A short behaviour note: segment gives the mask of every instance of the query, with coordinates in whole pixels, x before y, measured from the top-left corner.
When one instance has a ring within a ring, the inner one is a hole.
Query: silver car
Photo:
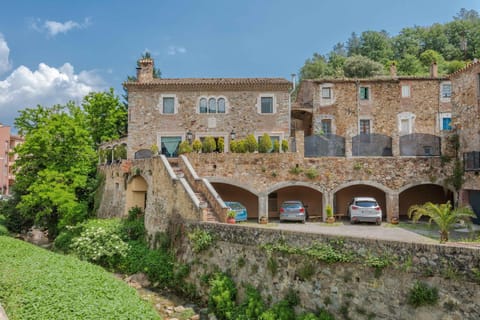
[[[308,216],[307,210],[305,205],[300,201],[284,201],[281,206],[279,216],[280,222],[288,220],[291,221],[300,221],[304,224]]]
[[[369,197],[354,197],[350,203],[348,209],[347,213],[351,223],[353,224],[357,222],[373,222],[380,226],[382,219],[382,212],[381,208],[375,198]]]

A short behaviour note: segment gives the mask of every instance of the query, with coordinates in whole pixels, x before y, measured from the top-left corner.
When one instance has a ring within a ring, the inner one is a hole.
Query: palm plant
[[[470,218],[476,216],[470,207],[465,207],[453,208],[449,200],[447,203],[441,204],[436,204],[429,202],[422,205],[414,205],[410,207],[407,214],[415,223],[423,216],[429,217],[429,223],[434,222],[439,227],[440,235],[440,243],[444,243],[448,241],[449,232],[457,222],[464,221],[469,227],[471,223]]]

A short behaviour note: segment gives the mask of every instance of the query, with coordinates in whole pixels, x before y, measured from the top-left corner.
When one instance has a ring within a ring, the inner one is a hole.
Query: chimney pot
[[[152,80],[153,80],[153,75],[154,63],[153,59],[147,58],[143,59],[138,60],[137,74],[137,81],[140,82],[148,82]]]
[[[430,76],[433,78],[437,78],[438,76],[438,66],[436,62],[435,61],[433,62],[432,63],[430,67]]]

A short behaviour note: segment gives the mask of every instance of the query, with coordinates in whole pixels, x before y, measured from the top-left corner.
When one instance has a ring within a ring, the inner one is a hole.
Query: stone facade
[[[307,310],[313,311],[323,307],[340,319],[346,312],[351,319],[365,319],[374,314],[376,319],[478,319],[480,315],[480,287],[477,276],[472,272],[480,264],[480,251],[476,248],[462,248],[443,245],[424,245],[342,237],[342,239],[318,234],[299,233],[224,224],[195,223],[187,225],[177,255],[181,262],[190,264],[191,270],[188,279],[194,284],[201,296],[207,296],[207,286],[201,279],[215,271],[226,272],[232,276],[239,292],[238,302],[242,301],[244,291],[247,283],[259,289],[265,301],[270,297],[272,304],[280,300],[292,289],[297,292],[300,299],[299,312]],[[354,253],[358,258],[357,262],[341,263],[328,263],[300,254],[289,254],[261,249],[262,245],[280,243],[290,247],[305,249],[315,244],[329,244],[341,250]],[[435,306],[415,308],[407,303],[408,294],[416,281],[423,281],[439,290],[439,301]],[[215,241],[210,248],[201,252],[194,252],[187,235],[194,230],[202,230],[215,234]],[[389,260],[389,265],[380,272],[366,262],[368,258],[376,257],[382,260]],[[302,272],[307,268],[311,268],[310,273]]]

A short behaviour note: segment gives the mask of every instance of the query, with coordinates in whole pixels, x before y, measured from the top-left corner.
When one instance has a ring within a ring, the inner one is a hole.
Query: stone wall
[[[480,288],[478,274],[480,263],[480,248],[463,248],[445,245],[430,245],[330,236],[274,230],[235,225],[203,223],[186,224],[183,240],[178,252],[178,258],[184,263],[190,264],[191,270],[188,280],[194,283],[202,298],[208,296],[208,287],[201,279],[217,271],[226,272],[232,276],[239,290],[240,302],[246,285],[250,284],[259,289],[265,301],[270,299],[271,303],[281,300],[290,289],[295,290],[300,298],[300,305],[297,311],[326,308],[340,320],[346,313],[352,319],[371,319],[372,314],[378,319],[478,319],[480,315]],[[316,243],[329,244],[338,249],[353,253],[360,259],[356,262],[342,263],[328,263],[300,254],[291,254],[265,251],[261,246],[273,243],[282,243],[287,247],[306,248]],[[436,306],[415,308],[407,304],[407,296],[415,281],[423,281],[438,289],[440,298]],[[216,240],[210,248],[199,253],[195,253],[186,235],[197,229],[213,233]],[[390,264],[379,272],[366,261],[373,258],[389,259]],[[313,272],[306,272],[310,268]]]
[[[440,157],[367,157],[345,158],[341,157],[303,158],[301,153],[243,154],[191,154],[186,155],[199,176],[210,178],[219,177],[235,185],[242,186],[250,190],[263,191],[274,190],[280,184],[297,181],[315,185],[326,191],[333,191],[353,182],[360,183],[372,183],[383,189],[400,190],[406,187],[427,182],[441,184],[445,178],[451,174],[451,163],[442,165]],[[294,174],[289,171],[297,164],[303,169],[315,168],[319,173],[318,177],[311,179],[304,174]]]

